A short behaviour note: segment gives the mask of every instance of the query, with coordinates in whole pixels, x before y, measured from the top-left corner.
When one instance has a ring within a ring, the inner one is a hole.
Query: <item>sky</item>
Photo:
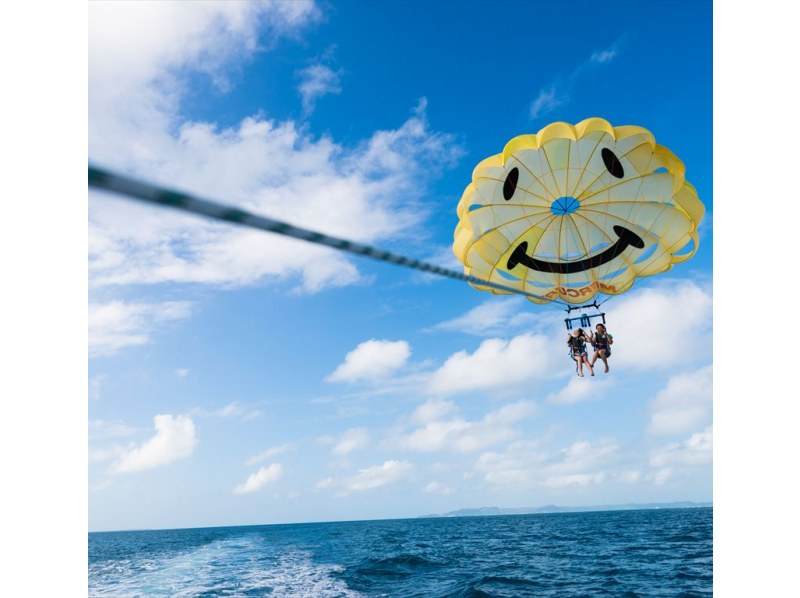
[[[713,13],[713,116],[711,98],[711,18],[709,6],[692,2],[586,5],[566,13],[556,4],[449,5],[389,4],[330,3],[219,16],[210,2],[194,15],[109,15],[104,3],[11,3],[3,8],[4,207],[0,251],[6,285],[0,296],[4,345],[2,435],[5,538],[15,549],[7,560],[5,587],[42,593],[85,592],[86,530],[408,516],[470,506],[580,504],[648,498],[714,499],[715,591],[733,594],[780,594],[792,583],[793,553],[784,543],[797,534],[795,356],[777,349],[775,332],[792,332],[791,268],[796,242],[792,137],[782,133],[800,99],[791,74],[798,41],[787,5],[765,0],[757,5],[715,2]],[[290,242],[238,234],[226,227],[88,192],[84,172],[86,160],[263,212],[450,266],[454,208],[476,162],[499,151],[510,138],[561,119],[573,122],[591,115],[644,126],[682,159],[708,210],[695,258],[605,304],[616,343],[611,372],[582,397],[560,349],[563,312],[482,293],[465,285]],[[470,364],[522,354],[531,371],[491,378],[492,369]],[[674,329],[688,314],[707,325],[708,282],[713,280],[713,360],[706,328]],[[713,421],[713,466],[685,460]],[[713,404],[685,388],[701,390],[713,366]],[[333,191],[349,226],[321,200]],[[380,383],[363,376],[368,363],[385,368]],[[551,482],[573,473],[587,476],[561,488]],[[679,346],[659,342],[662,325]],[[644,345],[659,365],[644,364]],[[621,472],[640,471],[623,486]],[[679,314],[647,310],[655,303]],[[141,3],[156,13],[169,5]],[[650,342],[630,347],[636,333]]]
[[[603,305],[615,342],[610,373],[579,379],[566,352],[563,306],[536,306],[523,298],[494,296],[461,283],[347,255],[322,247],[145,205],[92,189],[88,205],[88,510],[90,531],[413,517],[472,507],[570,506],[712,500],[713,138],[711,4],[707,3],[446,3],[408,3],[203,3],[90,3],[88,11],[88,151],[90,163],[323,232],[458,270],[451,248],[458,201],[478,161],[501,151],[507,141],[556,121],[575,123],[592,116],[646,127],[681,159],[706,208],[696,257],[667,273],[638,281],[633,289]],[[596,27],[609,13],[617,16],[616,27]]]

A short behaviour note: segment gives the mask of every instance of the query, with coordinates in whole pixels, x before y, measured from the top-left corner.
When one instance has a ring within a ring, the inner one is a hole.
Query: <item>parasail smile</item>
[[[509,271],[521,264],[533,270],[544,272],[566,274],[585,271],[599,266],[611,261],[622,253],[630,246],[640,249],[644,247],[644,242],[642,238],[631,230],[616,224],[613,229],[619,238],[613,245],[597,255],[574,262],[551,262],[539,260],[527,255],[528,243],[524,241],[518,245],[508,260],[507,267]]]

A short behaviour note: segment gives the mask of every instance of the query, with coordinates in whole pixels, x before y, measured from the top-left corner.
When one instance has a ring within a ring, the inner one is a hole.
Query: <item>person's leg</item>
[[[609,373],[609,368],[608,364],[606,350],[602,348],[599,352],[600,357],[602,360],[604,364],[605,368],[605,373]]]
[[[589,363],[588,356],[589,355],[584,355],[584,360],[586,361],[586,365],[588,366],[591,376],[592,376],[596,375],[594,373],[593,366]]]
[[[577,364],[577,368],[578,374],[579,376],[583,377],[583,361],[584,357],[580,355],[576,355],[572,358],[574,358]]]

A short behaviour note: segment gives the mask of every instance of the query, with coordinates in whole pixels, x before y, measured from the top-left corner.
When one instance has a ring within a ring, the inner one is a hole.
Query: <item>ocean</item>
[[[712,508],[692,508],[473,517],[455,517],[120,532],[89,533],[88,596],[163,597],[253,596],[330,598],[339,597],[586,597],[647,598],[666,597],[712,597]]]

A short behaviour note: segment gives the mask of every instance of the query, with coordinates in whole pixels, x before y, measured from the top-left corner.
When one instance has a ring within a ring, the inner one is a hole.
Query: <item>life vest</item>
[[[584,337],[578,337],[570,336],[568,343],[571,351],[575,354],[580,354],[586,352],[586,343]]]
[[[594,333],[594,344],[602,348],[608,348],[609,343],[608,341],[608,337],[607,333]]]
[[[614,338],[606,332],[607,333],[594,333],[594,344],[596,350],[605,350],[609,356],[611,351],[609,340]]]

